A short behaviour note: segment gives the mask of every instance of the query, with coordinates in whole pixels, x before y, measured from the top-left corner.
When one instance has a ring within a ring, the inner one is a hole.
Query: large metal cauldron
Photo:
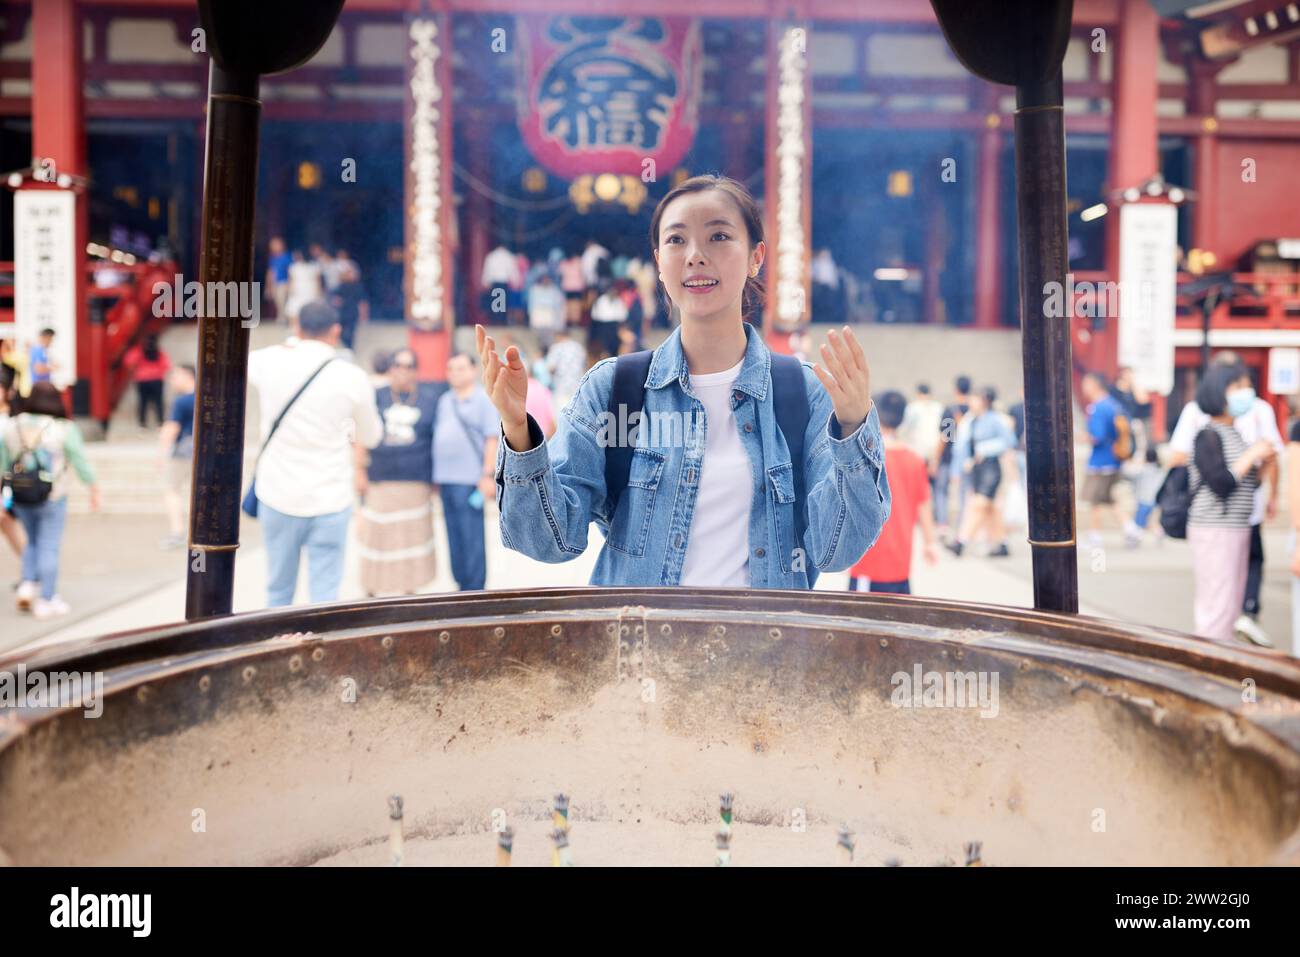
[[[514,827],[517,863],[547,862],[550,795],[563,790],[573,797],[571,844],[575,863],[711,864],[719,792],[736,792],[735,863],[835,863],[836,826],[846,822],[858,837],[858,864],[960,862],[964,842],[981,841],[986,864],[1300,864],[1300,661],[1217,646],[1171,632],[1079,617],[927,600],[821,593],[630,589],[557,589],[396,600],[251,614],[127,634],[38,652],[26,669],[103,671],[106,700],[98,720],[76,711],[11,711],[0,720],[0,848],[14,864],[386,863],[387,795],[406,800],[407,863],[492,863],[494,823]],[[997,678],[997,706],[931,707],[898,689],[919,672],[971,672]]]

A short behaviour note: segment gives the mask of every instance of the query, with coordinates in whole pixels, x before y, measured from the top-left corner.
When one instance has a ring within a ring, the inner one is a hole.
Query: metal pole
[[[1044,308],[1044,288],[1051,281],[1066,289],[1067,245],[1065,153],[1062,76],[1060,67],[1044,82],[1018,84],[1015,120],[1015,150],[1020,269],[1020,289],[1029,501],[1029,540],[1033,555],[1034,606],[1038,609],[1074,613],[1078,611],[1077,566],[1073,456],[1072,368],[1069,318],[1047,318]]]
[[[235,552],[238,546],[244,438],[249,330],[239,317],[208,316],[206,308],[199,321],[194,455],[186,600],[187,621],[232,612]],[[205,292],[215,283],[250,283],[253,278],[253,239],[260,115],[259,80],[256,71],[235,73],[223,69],[211,62],[207,114],[200,274]]]

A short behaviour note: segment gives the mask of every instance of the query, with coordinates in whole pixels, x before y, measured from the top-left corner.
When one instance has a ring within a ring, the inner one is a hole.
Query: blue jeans
[[[319,516],[305,517],[292,516],[279,512],[259,500],[259,520],[262,525],[268,565],[268,608],[292,605],[296,588],[301,552],[306,549],[309,567],[309,595],[312,603],[333,601],[337,599],[343,574],[346,539],[352,510],[351,506],[339,512]]]
[[[457,485],[441,484],[440,491],[449,544],[449,553],[452,575],[460,590],[481,590],[485,587],[486,567],[484,512],[482,508],[473,508],[469,503],[469,497],[477,488],[473,485]]]
[[[59,567],[61,540],[66,520],[66,497],[34,505],[28,505],[15,502],[13,506],[14,513],[24,529],[28,540],[21,559],[21,576],[23,581],[39,582],[40,586],[40,598],[47,600],[55,598]]]

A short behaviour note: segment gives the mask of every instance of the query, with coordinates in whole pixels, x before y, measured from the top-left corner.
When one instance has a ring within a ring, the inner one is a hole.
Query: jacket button
[[[765,549],[761,547],[757,548],[755,553],[757,557],[761,558],[765,556]]]
[[[753,430],[753,424],[748,422],[744,425],[744,431],[747,433],[751,433]]]

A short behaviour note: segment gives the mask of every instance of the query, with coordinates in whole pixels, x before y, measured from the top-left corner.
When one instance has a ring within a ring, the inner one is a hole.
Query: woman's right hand
[[[504,361],[496,352],[494,340],[481,325],[476,325],[476,343],[482,370],[482,379],[485,390],[501,418],[503,430],[512,448],[518,451],[525,451],[511,438],[526,437],[523,445],[527,445],[528,429],[526,407],[528,376],[517,347],[512,345],[507,349]]]

